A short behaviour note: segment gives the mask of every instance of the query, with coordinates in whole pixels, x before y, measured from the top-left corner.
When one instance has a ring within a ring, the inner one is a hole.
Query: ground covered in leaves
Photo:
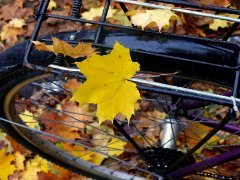
[[[120,9],[118,5],[113,3],[109,11],[107,19],[108,22],[129,26],[132,24],[142,29],[153,29],[157,31],[166,31],[172,33],[202,37],[216,38],[220,38],[223,34],[233,23],[224,21],[181,14],[175,14],[165,11],[160,13],[156,11],[151,11],[133,6],[128,7],[133,10],[128,12],[126,16]],[[18,144],[10,137],[1,131],[0,134],[0,179],[24,179],[28,180],[41,179],[87,179],[87,178],[62,168],[32,153]],[[1,51],[10,47],[29,38],[35,26],[34,14],[40,1],[30,0],[2,0],[0,6],[0,47]],[[71,22],[67,23],[61,20],[48,19],[43,25],[40,35],[71,30],[75,30],[90,29],[96,27],[88,24],[76,23]],[[81,12],[81,17],[90,20],[99,20],[103,9],[104,1],[87,0],[83,0],[83,6]],[[48,11],[53,14],[64,15],[69,16],[72,4],[70,0],[63,0],[57,1],[51,0]],[[194,0],[195,2],[226,7],[231,3],[233,7],[238,8],[240,3],[232,0]],[[55,127],[47,130],[48,133],[59,134],[66,133],[65,136],[69,136],[73,139],[80,135],[74,131]],[[79,111],[77,104],[71,103],[67,102],[62,104],[61,108],[67,110],[69,109]],[[144,113],[149,114],[153,117],[157,118],[165,116],[162,112],[156,111],[147,111],[142,107]],[[75,149],[70,144],[57,144],[66,150],[71,149]],[[88,111],[90,114],[95,112],[95,107],[87,107],[80,111]],[[45,113],[43,116],[56,118],[57,114]],[[90,154],[86,159],[94,161],[94,156],[98,156],[97,154]],[[205,150],[206,156],[211,156],[215,153],[210,150]],[[101,164],[105,157],[98,157],[96,164]],[[122,147],[127,144],[120,143],[114,146]],[[165,17],[164,21],[159,22],[159,16]],[[67,84],[70,86],[75,86],[77,82]],[[106,126],[109,130],[110,134],[114,130]],[[106,145],[114,144],[114,139]],[[187,132],[189,137],[194,136],[193,134]],[[203,88],[201,83],[200,86],[195,88],[199,89]],[[76,127],[81,128],[79,124],[75,124]],[[216,136],[210,141],[216,141]],[[27,111],[23,114],[28,114],[32,112]],[[199,127],[194,127],[204,129],[200,124]],[[111,153],[116,156],[116,151]],[[130,24],[128,17],[132,20]],[[143,17],[147,17],[144,22]],[[98,143],[107,143],[105,142],[95,142]],[[237,17],[230,15],[226,15],[232,17]],[[188,142],[194,144],[197,142]],[[120,151],[117,155],[122,154]],[[42,112],[34,112],[37,114]],[[25,117],[26,123],[28,120]],[[32,118],[29,121],[34,121]],[[138,127],[143,129],[144,127]],[[72,89],[72,87],[67,88]],[[64,119],[65,117],[60,117]],[[209,131],[209,129],[204,130]]]

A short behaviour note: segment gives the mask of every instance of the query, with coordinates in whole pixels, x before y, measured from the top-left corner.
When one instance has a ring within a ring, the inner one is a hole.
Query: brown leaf
[[[14,152],[18,151],[22,154],[28,153],[29,155],[31,152],[31,151],[26,149],[26,148],[21,145],[14,140],[14,139],[9,136],[7,136],[7,139],[10,141],[14,151],[16,151]]]
[[[94,117],[94,112],[90,112],[89,110],[89,106],[87,105],[79,106],[74,102],[71,101],[67,102],[62,105],[62,109],[64,112],[63,116],[64,118],[65,124],[69,125],[72,130],[78,130],[83,131],[83,129],[86,125],[86,123],[92,121]]]
[[[240,1],[238,0],[228,0],[229,2],[230,3],[234,6],[239,9],[240,7]]]
[[[64,88],[72,91],[76,89],[80,84],[81,83],[76,80],[78,79],[69,79],[67,83],[65,85],[64,83]]]
[[[89,57],[95,54],[96,54],[96,52],[94,48],[92,48],[92,44],[90,43],[80,43],[74,47],[68,43],[57,38],[53,37],[52,39],[53,41],[53,45],[47,45],[38,41],[33,41],[37,50],[40,50],[53,52],[57,54],[59,53],[65,55],[65,56],[69,56],[73,58],[84,57]]]
[[[18,37],[19,35],[23,35],[25,31],[21,28],[16,28],[11,25],[11,21],[7,24],[5,24],[2,28],[2,32],[0,33],[0,37],[2,41],[6,41],[9,44],[13,44],[17,42],[18,41]]]
[[[23,8],[23,5],[24,1],[22,0],[17,0],[12,4],[6,5],[1,7],[0,12],[0,19],[2,19],[6,21],[7,20],[9,20],[13,18],[18,18],[29,19],[27,18],[31,15],[33,15],[33,9],[29,8]]]

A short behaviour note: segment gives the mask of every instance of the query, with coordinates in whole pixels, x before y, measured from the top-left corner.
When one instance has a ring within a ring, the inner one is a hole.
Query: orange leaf
[[[53,52],[57,54],[62,54],[66,56],[69,56],[73,58],[84,57],[89,57],[96,53],[95,49],[93,48],[91,43],[80,43],[74,47],[73,48],[70,44],[55,37],[52,37],[53,43],[53,45],[47,45],[41,42],[37,41],[33,41],[37,50],[40,50]]]

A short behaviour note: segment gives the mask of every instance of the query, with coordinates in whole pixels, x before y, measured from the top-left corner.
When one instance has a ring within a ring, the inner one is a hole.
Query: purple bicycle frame
[[[180,178],[187,175],[196,173],[201,171],[215,166],[221,164],[240,158],[240,147],[234,149],[221,154],[206,160],[183,167],[168,174],[165,176],[169,179],[175,179]],[[207,126],[212,127],[216,127],[217,125],[219,123],[208,118],[198,117],[194,114],[189,113],[188,116],[191,119]],[[223,126],[222,130],[235,134],[240,134],[240,127],[238,127],[231,125],[227,124]],[[197,102],[199,101],[194,101],[192,105],[194,106],[185,106],[185,108],[183,103],[182,105],[184,109],[192,109],[194,107],[202,107],[206,105],[207,104],[201,103]]]

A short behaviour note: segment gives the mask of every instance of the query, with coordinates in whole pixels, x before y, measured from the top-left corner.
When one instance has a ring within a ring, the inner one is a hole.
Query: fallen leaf
[[[67,180],[69,179],[71,174],[73,173],[71,172],[70,171],[55,164],[51,164],[51,171],[50,171],[47,173],[43,172],[39,172],[38,174],[38,178],[40,178],[37,180],[45,180],[52,179],[63,180]]]
[[[89,11],[81,13],[81,17],[84,19],[90,20],[94,20],[94,18],[99,17],[101,16],[103,11],[104,7],[98,7],[96,8],[91,8]],[[110,7],[108,11],[107,18],[109,18],[113,17],[113,16],[117,11],[117,9],[113,9]]]
[[[2,41],[6,41],[9,44],[13,44],[17,42],[18,41],[18,37],[19,35],[23,35],[24,34],[24,30],[22,28],[18,28],[14,27],[13,26],[14,23],[11,21],[8,23],[3,25],[2,30],[1,34],[0,32],[0,37]]]
[[[191,126],[185,129],[185,135],[187,142],[191,148],[192,147],[195,146],[203,137],[213,129],[209,127],[201,124],[199,123],[192,123]],[[220,139],[222,138],[217,135],[214,135],[209,139],[205,145],[198,149],[196,153],[201,153],[201,151],[205,148],[211,147],[211,143],[215,143],[214,144],[218,142],[218,140],[222,140]]]
[[[114,46],[113,50],[110,54],[101,56],[99,55],[95,55],[81,62],[76,63],[81,72],[87,77],[87,81],[78,87],[76,91],[74,91],[72,99],[82,104],[90,103],[97,104],[98,107],[96,115],[101,123],[105,120],[113,120],[118,113],[122,113],[129,120],[134,112],[134,105],[137,100],[141,98],[139,93],[134,83],[128,81],[139,69],[139,63],[131,61],[130,53],[129,49],[124,47],[117,42]]]
[[[16,167],[18,171],[23,170],[25,169],[24,165],[25,157],[26,156],[24,156],[19,152],[17,151],[15,154],[16,161],[15,159],[16,163]]]
[[[89,111],[89,105],[87,104],[80,106],[75,103],[70,101],[71,102],[67,102],[62,105],[62,109],[64,113],[64,117],[63,120],[64,124],[69,125],[68,128],[70,128],[73,130],[78,130],[83,131],[86,124],[87,123],[93,120],[94,116],[94,113]]]
[[[228,0],[229,2],[230,3],[238,9],[240,8],[240,1],[238,0]]]
[[[100,126],[98,123],[95,122],[90,124],[92,126],[87,126],[86,128],[86,132],[88,135],[92,135],[92,137],[91,142],[96,146],[98,145],[105,146],[107,145],[110,139],[110,138],[109,134],[114,135],[114,131],[112,127],[102,124]],[[97,127],[97,129],[95,128],[93,127]]]
[[[73,131],[69,126],[63,125],[64,121],[62,117],[56,113],[54,112],[46,112],[39,118],[44,121],[44,125],[45,125],[47,129],[44,131],[47,133],[53,134],[60,137],[65,138],[67,138],[71,140],[79,139],[80,137],[78,132],[77,131]],[[58,139],[48,136],[44,136],[43,138],[53,142],[58,141]]]
[[[6,145],[6,152],[9,153],[13,152],[13,148],[11,143],[9,139],[8,140],[8,135],[7,134],[2,132],[0,128],[0,142],[3,142],[4,144],[5,147]],[[0,148],[1,150],[1,146]]]
[[[227,21],[222,20],[218,19],[214,19],[212,23],[209,25],[209,29],[210,29],[214,31],[216,31],[220,28],[225,28],[229,26],[227,22]]]
[[[173,25],[172,20],[176,20],[180,21],[180,17],[179,17],[174,13],[170,10],[145,10],[145,12],[143,12],[136,10],[132,10],[127,13],[128,16],[131,16],[131,22],[136,26],[140,26],[142,29],[143,30],[147,27],[152,27],[157,26],[160,32],[162,29],[162,28],[166,31]]]
[[[70,15],[71,9],[72,8],[68,5],[63,6],[61,9],[59,9],[51,11],[52,14],[57,15],[66,16]],[[46,21],[46,23],[53,26],[53,25],[57,25],[63,23],[63,21],[65,25],[66,24],[64,20],[60,19],[52,18],[48,18]],[[67,25],[71,26],[70,25],[69,22]],[[76,22],[75,23],[76,25]]]
[[[80,43],[74,47],[73,47],[68,43],[57,38],[53,37],[52,39],[53,41],[53,45],[47,45],[41,42],[37,41],[33,41],[37,50],[48,51],[53,52],[57,54],[62,54],[66,56],[69,56],[73,58],[84,57],[89,57],[95,54],[96,54],[96,52],[94,48],[92,48],[92,44],[90,43]]]
[[[119,24],[120,24],[124,26],[132,26],[131,22],[129,20],[126,15],[123,11],[117,11],[119,12],[115,13],[113,17],[110,18],[118,22],[116,23]]]
[[[50,11],[51,11],[57,7],[57,5],[55,1],[54,0],[50,0],[47,10]]]
[[[40,130],[40,126],[38,122],[34,117],[34,115],[30,112],[26,110],[22,113],[20,114],[19,115],[22,120],[23,121],[25,122],[27,126],[28,126],[35,129]]]
[[[29,153],[30,154],[31,152],[32,151],[28,150],[20,144],[15,141],[14,139],[9,136],[7,136],[7,138],[11,144],[12,148],[15,152],[18,151],[22,154],[27,153]]]
[[[25,25],[26,25],[25,21],[22,19],[17,18],[13,18],[9,23],[10,26],[14,28],[21,28]]]
[[[107,144],[106,148],[100,148],[99,150],[104,152],[111,156],[118,156],[124,152],[124,147],[127,143],[123,141],[116,138],[114,138]],[[102,165],[101,164],[105,158],[108,158],[104,155],[99,153],[95,153],[92,156],[92,160],[90,161],[98,165]]]
[[[31,8],[23,8],[24,1],[22,0],[15,0],[13,4],[10,4],[2,6],[0,10],[0,19],[3,19],[5,21],[9,20],[13,18],[21,18],[27,20],[30,15],[33,15],[33,9]]]
[[[78,79],[73,78],[75,79],[69,79],[67,83],[64,84],[64,88],[72,91],[76,89],[80,84],[81,83],[76,80]]]
[[[38,172],[45,172],[47,173],[49,171],[48,166],[48,162],[44,159],[42,158],[38,155],[37,154],[34,158],[27,162],[26,167],[26,168],[23,174],[22,179],[27,180],[38,180]]]
[[[87,150],[81,146],[77,145],[73,145],[69,143],[61,143],[61,148],[65,150],[71,154],[75,156],[85,160],[88,161],[92,159],[92,153],[94,153],[94,152]]]
[[[11,162],[15,160],[15,156],[12,154],[10,154],[6,155],[6,148],[2,148],[0,151],[0,168],[1,170],[0,175],[0,179],[3,180],[8,180],[8,176],[13,174],[16,169],[16,167],[10,163],[13,163]]]

